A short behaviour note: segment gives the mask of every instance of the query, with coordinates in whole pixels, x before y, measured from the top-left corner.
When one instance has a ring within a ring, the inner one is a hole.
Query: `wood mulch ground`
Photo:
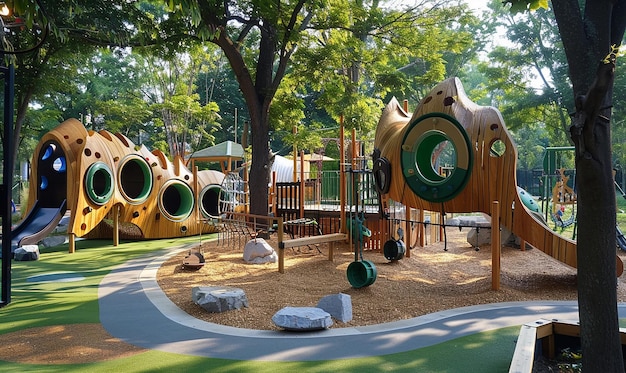
[[[244,239],[233,239],[228,242],[208,241],[201,245],[207,264],[197,272],[181,269],[186,251],[172,257],[158,270],[158,282],[171,300],[190,315],[206,321],[242,328],[274,330],[271,316],[284,306],[315,306],[320,298],[328,294],[343,293],[352,296],[353,320],[347,323],[334,322],[333,328],[368,325],[410,318],[438,311],[465,306],[497,302],[533,300],[576,300],[576,271],[535,249],[522,251],[518,248],[506,247],[502,250],[501,290],[491,290],[491,248],[483,245],[478,252],[466,241],[467,230],[460,232],[455,228],[448,228],[448,251],[444,251],[444,243],[438,243],[413,249],[410,256],[394,262],[387,261],[380,251],[364,251],[363,258],[374,263],[377,270],[377,279],[369,288],[353,289],[345,276],[347,267],[354,259],[354,251],[345,244],[336,249],[334,261],[327,261],[327,244],[285,250],[285,274],[278,273],[276,264],[246,264],[242,258]],[[98,324],[77,324],[31,329],[0,335],[0,360],[39,364],[73,364],[114,359],[139,353],[145,350],[131,346],[111,336]],[[191,289],[195,286],[217,286],[237,286],[245,291],[249,302],[248,308],[216,314],[206,312],[191,301]],[[626,274],[618,279],[618,301],[626,302]],[[276,248],[275,237],[268,241]],[[626,255],[618,252],[619,256],[626,261]]]
[[[354,260],[354,251],[347,244],[336,249],[334,261],[327,260],[327,244],[285,250],[285,274],[278,273],[276,264],[246,264],[242,257],[245,239],[204,243],[201,248],[207,262],[199,271],[191,271],[181,268],[186,251],[168,260],[158,271],[158,280],[161,287],[172,301],[189,314],[206,321],[242,328],[275,330],[271,316],[285,306],[315,306],[323,296],[342,292],[351,296],[353,311],[353,320],[347,323],[334,322],[333,328],[369,325],[405,319],[452,308],[498,302],[540,300],[577,300],[576,271],[536,249],[522,250],[508,246],[502,249],[500,290],[492,291],[491,262],[491,246],[482,246],[478,252],[466,241],[467,229],[447,228],[447,252],[442,242],[411,250],[411,256],[390,263],[380,251],[364,251],[363,258],[375,264],[377,271],[376,281],[369,287],[357,289],[351,287],[346,274],[348,265]],[[244,290],[249,302],[249,308],[221,313],[208,313],[191,300],[191,289],[195,286],[234,286]],[[626,301],[626,275],[621,275],[617,289],[619,301]],[[276,249],[275,237],[271,237],[269,241]]]

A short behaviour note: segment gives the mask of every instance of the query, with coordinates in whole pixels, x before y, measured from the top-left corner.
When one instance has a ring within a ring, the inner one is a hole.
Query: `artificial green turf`
[[[318,372],[500,372],[508,370],[519,330],[517,326],[467,336],[433,346],[407,352],[366,358],[312,362],[283,362],[237,361],[199,357],[154,351],[150,351],[130,357],[89,364],[49,365],[18,364],[0,361],[0,372],[165,372],[179,371],[192,372],[262,372],[275,373],[301,371]],[[79,241],[76,253],[67,254],[67,245],[42,250],[40,261],[13,262],[12,303],[0,310],[0,334],[35,327],[81,323],[99,323],[97,291],[102,278],[116,267],[131,259],[161,249],[200,243],[198,237],[180,239],[156,240],[124,243],[114,248],[109,241]],[[54,272],[71,272],[85,276],[85,280],[74,282],[35,283],[26,281],[28,277]]]
[[[503,372],[508,370],[520,327],[509,327],[493,331],[474,334],[436,345],[408,352],[366,358],[311,362],[281,362],[239,361],[198,357],[153,351],[146,352],[130,357],[97,363],[68,365],[40,365],[0,362],[0,369],[4,372],[94,372],[183,372],[266,373],[276,373],[300,371],[310,373],[341,372],[353,372],[357,373],[378,372]]]
[[[123,243],[116,247],[112,246],[111,241],[90,240],[86,241],[78,241],[75,253],[69,254],[67,244],[47,249],[41,249],[40,261],[13,261],[11,275],[12,280],[11,303],[7,306],[0,309],[0,334],[27,328],[55,325],[82,323],[99,323],[97,287],[104,276],[114,268],[137,256],[168,247],[178,247],[199,242],[198,236],[189,238],[142,241]],[[27,281],[28,277],[59,272],[72,272],[84,276],[85,280],[74,282],[54,282],[44,283]]]

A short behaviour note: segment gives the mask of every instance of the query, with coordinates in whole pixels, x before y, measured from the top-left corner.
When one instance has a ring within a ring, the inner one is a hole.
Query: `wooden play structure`
[[[517,151],[498,109],[480,106],[468,99],[458,78],[452,78],[439,83],[420,103],[411,117],[394,98],[385,108],[378,125],[375,141],[374,178],[383,199],[390,199],[415,209],[445,213],[461,213],[482,212],[492,216],[492,202],[498,202],[500,218],[492,222],[492,226],[505,226],[523,240],[522,249],[527,243],[573,268],[577,266],[576,243],[554,232],[528,210],[518,194],[516,176]],[[443,143],[453,145],[454,163],[447,175],[442,175],[435,166],[434,154]],[[623,272],[622,261],[617,257],[618,276]]]
[[[304,154],[300,152],[299,176],[294,170],[294,181],[280,186],[274,179],[270,193],[269,218],[246,216],[247,194],[246,173],[244,168],[243,179],[231,167],[234,155],[218,160],[227,174],[217,171],[188,169],[179,157],[170,162],[159,150],[149,151],[144,145],[135,145],[124,135],[88,130],[76,119],[67,120],[44,136],[37,147],[33,158],[28,208],[30,213],[14,231],[17,245],[36,242],[54,228],[66,211],[70,212],[68,230],[71,252],[75,251],[75,237],[112,238],[115,245],[127,231],[119,228],[123,225],[134,227],[133,239],[153,239],[221,232],[223,237],[237,236],[249,239],[275,231],[275,225],[279,225],[280,249],[313,244],[330,243],[329,260],[334,256],[332,248],[338,241],[353,241],[348,228],[357,211],[362,224],[372,235],[360,241],[361,249],[383,251],[386,258],[393,260],[409,257],[411,248],[427,244],[425,229],[430,226],[430,243],[445,237],[445,214],[482,212],[492,217],[492,226],[505,226],[523,240],[522,250],[529,244],[572,267],[576,267],[576,243],[552,231],[536,212],[528,208],[529,197],[516,186],[516,149],[497,108],[479,106],[468,99],[458,79],[453,78],[440,83],[421,101],[412,115],[394,99],[384,109],[375,133],[373,168],[368,170],[353,130],[349,141],[344,138],[344,127],[340,126],[339,151],[339,202],[335,205],[304,209],[307,181],[304,174]],[[561,204],[575,202],[575,195],[564,179],[556,196]],[[356,174],[360,179],[358,192],[349,188]],[[363,201],[371,199],[372,191],[376,197],[374,204],[365,206]],[[190,160],[206,160],[207,154],[200,153]],[[618,276],[623,270],[623,263],[617,258]],[[286,231],[291,237],[282,239]]]
[[[219,215],[219,202],[224,174],[218,171],[200,171],[187,169],[179,156],[172,162],[159,150],[149,151],[144,145],[136,145],[122,134],[113,134],[104,130],[97,132],[87,129],[78,120],[69,119],[44,135],[34,152],[28,203],[29,215],[17,229],[19,244],[38,241],[46,235],[66,212],[70,212],[68,228],[70,252],[75,251],[75,237],[102,238],[112,238],[116,245],[120,237],[120,223],[133,227],[132,239],[153,239],[186,236],[214,232],[216,228],[209,224],[202,223],[203,218]]]

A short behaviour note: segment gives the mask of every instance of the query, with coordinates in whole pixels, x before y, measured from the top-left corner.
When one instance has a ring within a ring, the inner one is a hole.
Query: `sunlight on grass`
[[[343,372],[367,373],[372,372],[469,372],[499,372],[508,370],[514,349],[519,327],[510,327],[459,338],[448,342],[420,349],[396,354],[373,357],[327,361],[288,362],[238,361],[219,359],[212,359],[152,351],[125,358],[98,363],[75,365],[37,365],[15,364],[0,362],[0,369],[4,372],[22,372],[26,371],[49,372],[91,372],[95,373],[119,371],[130,372],[171,372],[175,371],[194,372],[239,373],[283,373],[299,371],[310,373]]]
[[[104,276],[114,268],[135,257],[160,249],[174,248],[198,242],[198,237],[188,237],[186,238],[129,242],[123,243],[116,247],[106,240],[87,240],[79,241],[77,251],[71,254],[67,253],[67,244],[42,249],[40,260],[36,261],[12,262],[11,303],[7,306],[0,309],[0,333],[6,333],[26,328],[54,325],[82,323],[99,323],[98,304],[98,286]],[[35,282],[27,280],[34,276],[61,272],[72,272],[82,275],[86,279],[76,282]]]
[[[276,362],[215,359],[155,351],[150,351],[129,357],[88,364],[50,365],[17,364],[0,361],[0,372],[24,372],[28,371],[47,372],[170,372],[174,371],[197,372],[210,372],[275,373],[301,371],[317,373],[328,372],[494,372],[507,371],[515,346],[519,330],[519,325],[492,331],[474,334],[432,346],[396,354],[362,358],[327,361]],[[99,322],[97,291],[100,281],[112,269],[128,260],[155,250],[178,247],[199,242],[194,238],[133,242],[114,247],[107,241],[81,242],[78,251],[72,255],[66,252],[67,247],[53,248],[42,254],[42,259],[35,262],[15,262],[13,269],[13,299],[10,305],[0,309],[0,334],[40,326]],[[83,281],[68,283],[39,283],[26,281],[29,276],[60,271],[73,271],[87,277]],[[626,320],[619,320],[622,326],[626,325]]]

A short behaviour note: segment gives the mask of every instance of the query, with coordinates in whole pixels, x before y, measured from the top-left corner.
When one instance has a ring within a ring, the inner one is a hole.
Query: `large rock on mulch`
[[[467,242],[472,245],[476,247],[484,245],[491,245],[491,228],[472,228],[467,235]],[[516,243],[517,238],[507,227],[502,227],[500,234],[501,241],[501,245],[505,246],[507,245]]]
[[[261,238],[258,238],[248,241],[244,247],[243,258],[245,262],[254,264],[273,263],[277,262],[278,257],[275,251],[269,243]]]
[[[333,324],[331,315],[322,309],[314,307],[285,307],[272,316],[272,320],[275,325],[286,330],[293,331],[304,331],[321,330],[329,328]]]
[[[347,294],[340,293],[338,294],[334,294],[328,295],[320,299],[317,305],[317,307],[329,313],[332,317],[341,322],[344,323],[348,322],[352,320],[352,309],[351,296]]]
[[[192,287],[192,300],[198,305],[209,312],[218,313],[230,310],[239,309],[243,307],[248,307],[248,301],[245,293],[242,289],[233,287],[211,286],[207,286],[203,287]]]

